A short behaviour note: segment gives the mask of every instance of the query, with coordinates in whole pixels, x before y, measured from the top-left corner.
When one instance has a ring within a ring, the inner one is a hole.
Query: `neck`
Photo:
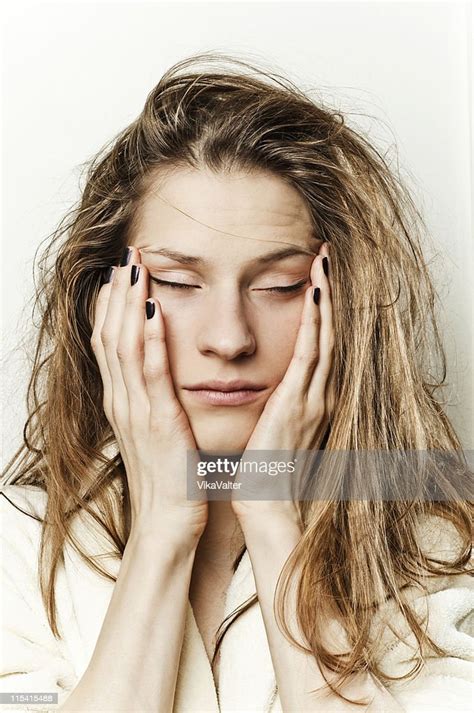
[[[197,546],[196,556],[209,566],[221,569],[230,569],[245,541],[237,518],[232,509],[230,501],[208,501],[208,522]]]

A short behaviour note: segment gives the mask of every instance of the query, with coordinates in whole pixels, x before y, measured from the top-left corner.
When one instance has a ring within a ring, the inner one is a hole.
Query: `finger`
[[[314,371],[309,385],[308,394],[308,401],[316,406],[324,399],[327,385],[333,361],[334,341],[334,333],[332,300],[328,276],[324,273],[322,258],[327,256],[323,255],[317,266],[317,280],[321,287],[318,309],[320,314],[319,337],[319,356],[317,366]],[[328,257],[328,275],[330,274],[329,259]]]
[[[128,420],[129,414],[129,407],[128,394],[118,353],[118,347],[123,325],[127,293],[130,282],[131,265],[134,251],[132,247],[129,260],[127,265],[120,264],[116,269],[110,291],[105,320],[100,332],[112,384],[112,408],[115,420]]]
[[[329,257],[330,252],[329,248],[329,244],[327,240],[323,241],[321,245],[320,244],[319,254],[324,257],[325,256]]]
[[[318,307],[314,301],[314,291],[318,284],[319,275],[318,264],[321,265],[322,258],[318,255],[313,262],[310,273],[312,286],[305,291],[303,308],[298,332],[292,359],[282,382],[282,388],[294,397],[299,394],[303,397],[306,393],[319,357],[319,343],[320,313]]]
[[[335,377],[335,373],[334,362],[333,362],[326,385],[325,396],[325,400],[327,412],[329,419],[333,418],[336,400]]]
[[[152,422],[157,425],[165,419],[177,419],[181,413],[182,409],[175,392],[170,369],[166,339],[165,324],[160,302],[156,299],[151,298],[147,300],[147,311],[151,316],[145,320],[144,335],[144,350],[143,373],[147,391],[150,401],[150,417]]]
[[[128,398],[129,407],[133,423],[140,419],[148,420],[149,402],[145,380],[143,374],[144,346],[145,304],[149,287],[147,268],[139,262],[139,252],[134,250],[130,263],[129,278],[126,292],[122,323],[117,346],[117,354]]]
[[[94,310],[93,327],[91,338],[91,346],[98,364],[103,386],[104,397],[103,398],[103,404],[106,415],[109,419],[112,414],[112,382],[107,360],[101,335],[106,316],[111,288],[117,266],[111,266],[111,272],[105,277],[109,279],[101,286],[98,294]]]

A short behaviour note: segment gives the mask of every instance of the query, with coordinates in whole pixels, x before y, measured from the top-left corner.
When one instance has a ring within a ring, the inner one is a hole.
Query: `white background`
[[[346,112],[349,124],[369,129],[372,139],[382,150],[397,147],[402,176],[407,182],[434,238],[436,261],[431,265],[442,305],[441,322],[448,358],[447,410],[465,448],[474,448],[473,407],[473,299],[471,43],[472,38],[471,7],[469,2],[207,2],[90,2],[24,3],[11,0],[3,12],[3,193],[2,290],[3,342],[3,461],[10,457],[19,443],[26,414],[27,348],[19,346],[22,335],[31,325],[32,268],[35,251],[78,197],[81,165],[138,115],[148,94],[167,67],[197,51],[217,50],[237,55],[285,73],[305,88],[310,88]]]

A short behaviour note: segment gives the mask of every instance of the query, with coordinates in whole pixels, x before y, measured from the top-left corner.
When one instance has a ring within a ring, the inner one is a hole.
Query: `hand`
[[[91,344],[98,363],[104,388],[103,405],[106,416],[113,429],[125,467],[130,494],[133,532],[157,532],[162,536],[164,531],[172,537],[187,541],[199,538],[206,525],[208,510],[207,498],[192,500],[186,498],[186,460],[188,448],[196,451],[197,447],[188,419],[175,394],[170,372],[165,337],[165,326],[159,302],[155,298],[155,313],[151,319],[146,318],[145,303],[149,295],[149,272],[141,263],[139,251],[132,246],[128,265],[115,267],[112,281],[102,285],[97,298]],[[140,266],[138,281],[131,286],[132,265]]]
[[[310,275],[312,286],[306,290],[299,330],[292,359],[282,381],[270,396],[246,446],[241,463],[247,459],[254,460],[246,451],[253,450],[280,450],[293,451],[299,449],[318,450],[334,410],[333,361],[334,336],[330,279],[323,273],[322,260],[329,255],[328,244],[324,242],[312,264]],[[245,486],[250,481],[252,499],[238,500],[239,488],[232,489],[232,508],[241,523],[245,520],[264,515],[289,517],[293,521],[297,520],[297,509],[293,500],[264,500],[260,498],[251,475],[245,475]],[[316,286],[320,287],[319,306],[313,302],[313,291]],[[238,483],[243,476],[236,475],[234,482]]]

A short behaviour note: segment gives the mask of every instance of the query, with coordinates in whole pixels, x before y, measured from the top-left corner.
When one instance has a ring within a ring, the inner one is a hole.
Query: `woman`
[[[454,431],[435,396],[437,386],[426,378],[433,345],[446,368],[434,312],[434,292],[420,247],[422,220],[405,189],[370,143],[347,126],[341,115],[318,105],[288,81],[271,74],[251,78],[237,61],[235,71],[192,71],[199,55],[170,68],[149,95],[141,115],[91,164],[80,203],[50,245],[66,233],[42,286],[42,320],[30,390],[31,408],[23,446],[7,466],[2,494],[7,615],[3,692],[57,692],[59,707],[28,698],[23,708],[70,711],[356,711],[468,710],[472,694],[472,639],[467,629],[474,594],[470,585],[470,511],[465,486],[471,476]],[[246,462],[260,453],[325,455],[316,469],[303,469],[312,498],[298,486],[286,499],[250,480],[249,492],[239,471],[225,498],[212,497],[212,490],[189,491],[198,465],[231,450]],[[376,496],[387,486],[377,466],[360,480],[353,462],[348,470],[327,460],[334,453],[408,452],[443,452],[450,467],[431,466],[395,482],[387,497]]]

